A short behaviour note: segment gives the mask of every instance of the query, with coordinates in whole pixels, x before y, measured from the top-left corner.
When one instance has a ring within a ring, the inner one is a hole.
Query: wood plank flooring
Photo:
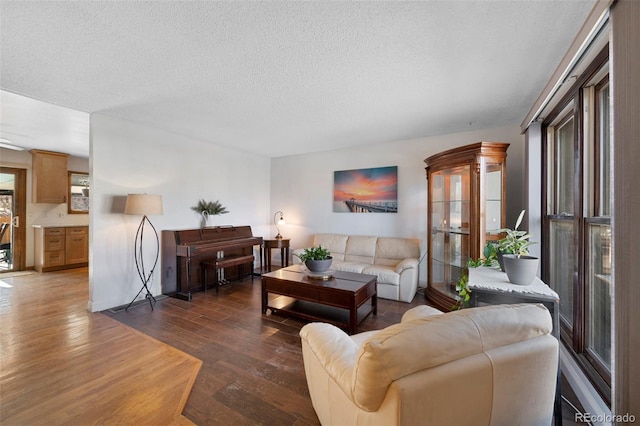
[[[153,312],[145,302],[126,311],[90,314],[86,310],[88,296],[87,269],[83,269],[5,278],[0,275],[0,350],[0,425],[103,424],[167,425],[176,424],[221,425],[319,425],[318,420],[312,407],[305,379],[298,333],[304,322],[278,315],[261,315],[260,277],[221,286],[220,292],[195,293],[191,302],[170,298],[159,300]],[[405,311],[424,302],[423,295],[417,295],[411,304],[379,299],[378,315],[369,317],[359,326],[358,331],[380,329],[398,322]],[[564,422],[574,415],[563,406]]]
[[[261,292],[259,276],[222,286],[218,294],[214,291],[195,293],[191,302],[170,298],[158,302],[153,313],[146,303],[128,311],[111,314],[113,318],[201,359],[203,363],[183,414],[198,425],[319,425],[310,400],[303,367],[299,330],[305,322],[271,313],[261,315]],[[358,331],[377,329],[399,322],[402,314],[411,307],[424,303],[424,298],[418,295],[411,304],[379,299],[377,317],[370,316],[359,326]]]
[[[100,313],[92,314],[87,311],[88,291],[87,267],[63,272],[4,277],[0,274],[0,425],[32,425],[147,424],[162,425],[193,424],[181,414],[201,364],[200,360],[128,327]]]

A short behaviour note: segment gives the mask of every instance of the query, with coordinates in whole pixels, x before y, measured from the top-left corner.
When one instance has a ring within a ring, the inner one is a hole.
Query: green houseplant
[[[506,233],[506,237],[498,241],[497,252],[503,254],[511,254],[519,256],[524,255],[528,255],[529,253],[528,249],[533,244],[530,240],[531,236],[527,231],[522,231],[518,229],[523,219],[526,210],[522,210],[515,224],[514,229],[504,228],[499,231]]]
[[[473,268],[482,266],[489,267],[497,266],[497,256],[496,245],[489,241],[486,245],[483,251],[484,257],[475,260],[471,259],[467,260],[467,264],[455,285],[455,290],[457,293],[456,304],[451,308],[454,310],[462,309],[467,305],[470,299],[471,290],[468,286],[469,282],[469,268]]]
[[[462,274],[456,283],[455,290],[458,295],[456,298],[456,304],[452,308],[452,310],[458,310],[464,308],[468,303],[470,299],[471,290],[468,286],[469,281],[468,268],[469,266],[467,265]]]
[[[514,284],[523,285],[529,285],[534,279],[537,273],[539,261],[538,257],[529,256],[529,247],[533,244],[530,240],[531,236],[527,231],[518,230],[524,216],[525,210],[522,210],[516,222],[514,229],[502,229],[506,234],[505,238],[499,241],[497,249],[500,261],[500,255],[502,258],[501,268],[506,272],[510,282]]]
[[[191,210],[195,211],[201,215],[201,227],[205,227],[207,223],[209,216],[224,214],[228,213],[225,207],[217,200],[208,202],[201,198],[196,205],[191,207]]]
[[[321,246],[308,248],[304,249],[300,255],[296,255],[305,265],[311,272],[323,272],[329,269],[332,262],[332,258],[330,252],[324,248],[320,245]]]

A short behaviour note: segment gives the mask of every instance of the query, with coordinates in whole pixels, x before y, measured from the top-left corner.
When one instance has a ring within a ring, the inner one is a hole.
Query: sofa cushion
[[[381,283],[395,285],[399,285],[400,280],[400,276],[398,272],[396,272],[394,267],[390,266],[374,265],[367,265],[361,272],[365,274],[376,275],[378,278],[378,283]]]
[[[374,334],[358,350],[356,367],[353,373],[352,394],[357,405],[367,411],[376,411],[386,395],[388,386],[395,380],[421,370],[434,367],[505,345],[550,333],[552,326],[549,312],[543,305],[529,304],[520,304],[505,308],[505,306],[490,306],[460,311],[439,315],[431,315],[394,325]]]
[[[371,236],[349,236],[346,244],[345,261],[352,262],[368,263],[370,265],[374,264],[374,259],[376,255],[376,242],[379,237]]]
[[[331,233],[319,233],[314,235],[313,246],[321,246],[329,250],[333,259],[332,269],[338,271],[365,273],[377,276],[378,280],[378,297],[407,302],[411,302],[416,293],[418,282],[418,273],[421,241],[417,239],[337,234]],[[304,249],[293,249],[294,263],[299,263],[299,257]],[[366,273],[365,268],[371,268]]]
[[[371,265],[367,263],[353,262],[343,262],[334,260],[332,263],[332,269],[348,272],[363,273],[364,269]]]
[[[420,256],[420,240],[416,239],[385,237],[381,237],[377,239],[375,257],[374,263],[379,265],[394,266],[403,259],[412,258],[418,259]]]
[[[341,234],[325,233],[321,233],[314,236],[314,246],[321,246],[329,251],[334,260],[343,261],[346,250],[346,245],[348,237],[349,236]]]

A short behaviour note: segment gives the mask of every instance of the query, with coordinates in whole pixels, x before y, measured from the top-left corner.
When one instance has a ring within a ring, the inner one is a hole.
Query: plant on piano
[[[210,202],[208,202],[203,199],[198,201],[196,206],[191,207],[191,209],[201,214],[205,213],[209,215],[216,215],[228,213],[226,209],[218,200]]]
[[[203,227],[206,225],[208,217],[216,215],[224,214],[228,213],[225,207],[217,200],[208,202],[203,199],[198,201],[196,206],[191,207],[192,210],[198,213],[202,216],[201,226]]]

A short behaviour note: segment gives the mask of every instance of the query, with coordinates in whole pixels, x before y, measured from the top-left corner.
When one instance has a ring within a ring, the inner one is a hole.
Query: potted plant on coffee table
[[[327,271],[330,267],[332,263],[332,258],[329,251],[321,246],[304,249],[300,255],[296,255],[305,265],[311,272],[320,273]]]

